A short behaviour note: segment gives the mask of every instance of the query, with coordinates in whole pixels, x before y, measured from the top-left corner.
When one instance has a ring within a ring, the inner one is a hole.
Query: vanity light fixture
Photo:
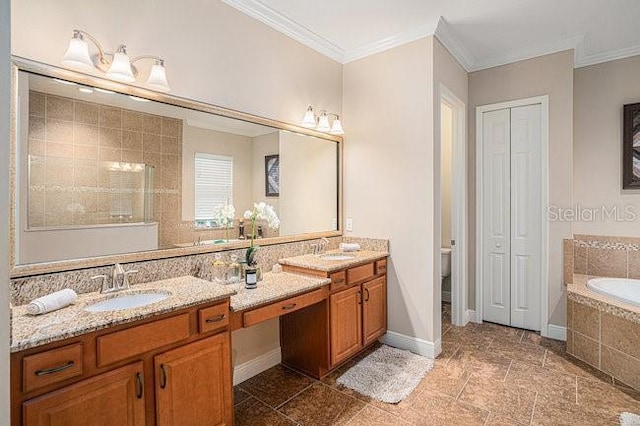
[[[138,71],[134,63],[143,59],[150,59],[154,61],[145,84],[150,89],[161,92],[170,92],[170,87],[167,80],[164,59],[154,55],[143,55],[130,58],[125,45],[118,46],[115,53],[109,53],[105,51],[97,40],[87,32],[75,29],[67,50],[62,61],[63,64],[69,67],[85,71],[90,71],[97,69],[103,72],[108,78],[119,81],[129,83],[136,81]],[[98,49],[96,54],[90,56],[88,39]]]
[[[342,127],[339,115],[336,113],[330,113],[326,111],[321,111],[320,115],[316,117],[312,106],[309,106],[306,111],[300,126],[314,129],[321,132],[327,132],[336,135],[344,135],[344,131]],[[331,116],[335,117],[331,126],[329,123],[329,119]]]
[[[80,91],[80,92],[90,94],[94,92],[92,88],[86,87],[81,87],[77,89]]]

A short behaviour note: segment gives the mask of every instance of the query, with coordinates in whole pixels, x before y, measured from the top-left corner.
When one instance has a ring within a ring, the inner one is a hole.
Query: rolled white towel
[[[340,250],[344,252],[348,252],[359,251],[361,246],[357,243],[340,243]]]
[[[78,297],[77,293],[71,289],[64,289],[36,299],[29,303],[26,308],[27,312],[32,315],[38,315],[50,312],[67,306],[73,303]]]

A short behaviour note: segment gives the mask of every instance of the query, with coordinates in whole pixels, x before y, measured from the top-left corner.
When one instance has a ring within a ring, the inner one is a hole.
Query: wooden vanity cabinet
[[[386,333],[387,325],[386,280],[386,258],[374,261],[331,273],[291,266],[283,265],[285,271],[326,277],[331,279],[327,317],[327,326],[316,322],[312,327],[307,320],[309,315],[305,313],[295,316],[289,315],[281,318],[280,325],[283,364],[320,379],[333,369],[359,353]],[[312,355],[307,348],[314,347],[315,351]],[[289,342],[300,342],[302,338],[305,344],[294,344]]]
[[[37,426],[87,426],[129,426],[176,425],[213,426],[233,424],[231,349],[229,322],[229,299],[220,302],[188,308],[131,323],[113,327],[11,354],[11,381],[12,425]]]

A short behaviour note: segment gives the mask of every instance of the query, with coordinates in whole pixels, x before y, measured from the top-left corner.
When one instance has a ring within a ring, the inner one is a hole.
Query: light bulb
[[[344,130],[343,130],[339,116],[336,116],[336,119],[333,121],[330,133],[336,135],[344,135]]]
[[[318,124],[316,128],[316,130],[323,132],[328,132],[331,128],[329,124],[329,118],[325,111],[324,111],[320,117],[319,116]]]
[[[129,57],[126,52],[126,47],[122,45],[118,49],[114,55],[110,66],[106,73],[107,77],[118,81],[127,82],[134,82],[135,80]]]
[[[70,39],[68,48],[61,63],[69,67],[86,71],[93,71],[94,65],[89,54],[89,47],[87,42],[83,38],[82,34],[78,31],[74,31],[73,37]]]
[[[161,92],[168,92],[171,90],[167,80],[166,74],[166,70],[164,66],[164,61],[157,61],[152,67],[148,78],[146,84],[150,89],[155,90]]]
[[[308,128],[312,128],[316,126],[316,121],[313,109],[310,105],[305,113],[305,114],[301,123],[301,126]]]

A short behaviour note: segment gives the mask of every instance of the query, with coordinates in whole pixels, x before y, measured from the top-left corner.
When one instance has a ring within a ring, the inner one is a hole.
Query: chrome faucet
[[[318,243],[314,243],[310,244],[310,250],[311,254],[315,255],[319,255],[323,254],[326,250],[329,244],[329,240],[325,237],[322,237],[320,241]]]
[[[123,267],[120,263],[116,263],[112,272],[112,276],[109,282],[107,275],[104,274],[91,277],[92,280],[102,279],[102,286],[101,293],[109,293],[129,289],[130,285],[128,277],[130,274],[137,273],[137,270],[124,271]]]

